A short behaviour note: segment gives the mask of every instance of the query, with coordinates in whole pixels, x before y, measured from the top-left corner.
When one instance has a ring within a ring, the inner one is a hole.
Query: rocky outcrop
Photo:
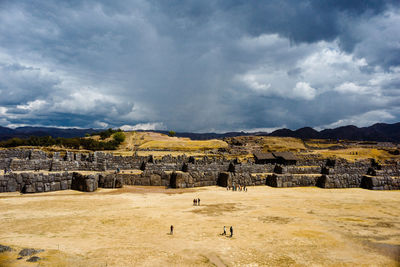
[[[2,245],[0,243],[0,253],[12,251],[12,248],[8,246]]]

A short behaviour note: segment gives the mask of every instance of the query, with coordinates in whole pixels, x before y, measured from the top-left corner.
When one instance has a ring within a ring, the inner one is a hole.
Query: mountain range
[[[21,138],[28,138],[31,136],[50,136],[54,138],[59,137],[71,138],[72,137],[83,137],[86,133],[90,133],[89,134],[101,131],[102,130],[88,129],[67,128],[45,127],[19,127],[14,129],[0,126],[0,140],[5,140],[16,137]]]
[[[318,131],[310,127],[306,127],[295,130],[285,129],[281,129],[271,132],[273,133],[261,132],[249,133],[243,132],[211,133],[201,133],[177,132],[175,136],[182,137],[188,137],[194,140],[221,139],[226,137],[245,136],[251,135],[264,136],[294,137],[304,139],[340,139],[366,141],[376,141],[400,143],[400,123],[389,124],[383,123],[378,123],[368,127],[357,127],[352,125],[344,126],[332,129],[326,129]],[[42,136],[63,137],[67,138],[72,137],[82,137],[87,133],[93,133],[101,131],[103,129],[81,129],[71,128],[67,129],[61,128],[39,127],[20,127],[14,129],[0,126],[0,140],[6,140],[14,137],[25,138],[32,136]],[[168,131],[153,131],[161,133],[168,134]]]

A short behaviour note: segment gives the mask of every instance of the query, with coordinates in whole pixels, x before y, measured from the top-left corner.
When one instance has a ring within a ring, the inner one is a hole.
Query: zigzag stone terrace
[[[8,192],[35,193],[70,189],[88,192],[92,192],[99,188],[119,188],[126,185],[161,186],[176,188],[184,188],[219,185],[225,187],[235,184],[280,187],[316,186],[322,188],[362,188],[374,190],[400,190],[400,162],[396,161],[379,164],[373,160],[367,160],[351,162],[341,159],[321,159],[317,157],[303,158],[298,158],[290,152],[265,154],[255,153],[254,158],[244,162],[233,161],[222,158],[198,158],[183,156],[174,157],[170,156],[165,156],[160,159],[155,159],[151,156],[147,157],[133,156],[118,156],[101,152],[95,152],[90,154],[67,152],[62,158],[58,152],[48,153],[40,150],[20,149],[0,150],[0,192]]]

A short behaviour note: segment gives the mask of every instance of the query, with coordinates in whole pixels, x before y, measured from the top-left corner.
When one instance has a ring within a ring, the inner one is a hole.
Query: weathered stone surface
[[[59,191],[61,189],[60,182],[54,182],[50,183],[50,191]]]
[[[45,183],[44,186],[44,191],[47,192],[51,191],[51,188],[50,183]]]
[[[74,171],[72,179],[71,188],[72,189],[87,192],[92,192],[96,190],[97,190],[98,184],[98,175],[83,175],[79,173],[75,172]]]
[[[25,248],[21,250],[18,255],[23,257],[28,256],[29,256],[45,251],[42,249],[37,249],[29,248]]]
[[[30,184],[26,184],[23,189],[22,192],[25,193],[35,193],[36,191],[36,189],[34,185]]]
[[[266,181],[266,185],[274,187],[290,187],[311,186],[316,186],[319,175],[296,174],[272,174],[267,176]]]
[[[353,188],[360,187],[361,180],[361,176],[357,174],[342,174],[326,175],[324,174],[319,177],[317,181],[316,186],[323,188]]]
[[[151,174],[150,177],[150,185],[153,186],[161,186],[161,176],[157,174]]]
[[[17,181],[16,183],[15,179],[12,179],[12,178],[8,180],[7,187],[6,191],[9,192],[15,192],[17,189]]]
[[[67,190],[68,188],[68,184],[67,180],[62,180],[60,183],[60,189],[63,190]]]
[[[189,186],[189,175],[188,173],[180,172],[173,172],[171,175],[170,186],[173,188],[185,188]]]
[[[362,177],[362,178],[360,186],[361,188],[373,190],[399,190],[400,188],[400,178],[393,178],[389,176],[372,176],[366,175]]]
[[[182,156],[174,157],[168,155],[158,159],[147,157],[133,156],[123,157],[101,152],[87,154],[68,152],[61,158],[59,153],[49,154],[39,151],[22,149],[0,150],[0,167],[7,168],[13,166],[22,173],[8,173],[0,176],[0,192],[18,191],[27,192],[46,192],[52,190],[62,190],[73,188],[83,191],[94,191],[98,187],[117,188],[125,185],[157,185],[170,186],[175,178],[175,186],[182,187],[207,186],[211,185],[222,184],[220,173],[230,170],[228,185],[232,183],[244,185],[260,185],[270,183],[283,187],[302,186],[310,186],[315,185],[325,188],[336,188],[359,187],[363,176],[369,174],[377,178],[365,178],[371,180],[372,186],[363,186],[379,190],[389,190],[397,188],[398,179],[392,177],[400,177],[400,164],[397,160],[383,164],[367,160],[354,162],[350,162],[340,159],[335,159],[334,162],[319,159],[311,156],[299,161],[297,165],[284,166],[269,164],[256,164],[251,160],[244,162],[231,162],[224,158],[218,158],[208,157],[198,158]],[[73,171],[81,171],[98,171],[103,173],[90,176],[86,175],[80,178],[73,174]],[[124,169],[139,169],[141,166],[144,173],[123,173]],[[105,170],[115,170],[120,169],[123,175],[103,172]],[[66,171],[68,172],[36,172],[40,170]],[[275,171],[278,176],[266,175]]]
[[[12,248],[8,246],[2,245],[0,243],[0,253],[11,251],[12,251]]]
[[[31,258],[27,259],[27,262],[36,262],[40,260],[41,260],[41,258],[37,256],[32,256],[34,257],[29,257]]]

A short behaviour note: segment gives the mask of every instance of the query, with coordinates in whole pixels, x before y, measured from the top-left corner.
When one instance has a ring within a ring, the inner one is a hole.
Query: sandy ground
[[[189,189],[167,189],[160,187],[125,187],[121,189],[101,189],[94,193],[85,193],[73,191],[64,191],[26,195],[15,193],[0,193],[0,244],[14,247],[14,251],[0,254],[0,266],[38,266],[38,263],[28,263],[25,259],[16,260],[19,249],[29,247],[46,250],[37,255],[43,258],[39,266],[199,266],[319,266],[399,266],[400,240],[400,191],[371,191],[360,189],[278,188],[262,186],[249,188],[248,192],[234,192],[218,187],[209,187]],[[234,234],[232,238],[221,235],[224,225],[233,226]],[[201,206],[193,206],[193,198],[201,198]],[[175,228],[173,236],[168,233],[171,223]]]

